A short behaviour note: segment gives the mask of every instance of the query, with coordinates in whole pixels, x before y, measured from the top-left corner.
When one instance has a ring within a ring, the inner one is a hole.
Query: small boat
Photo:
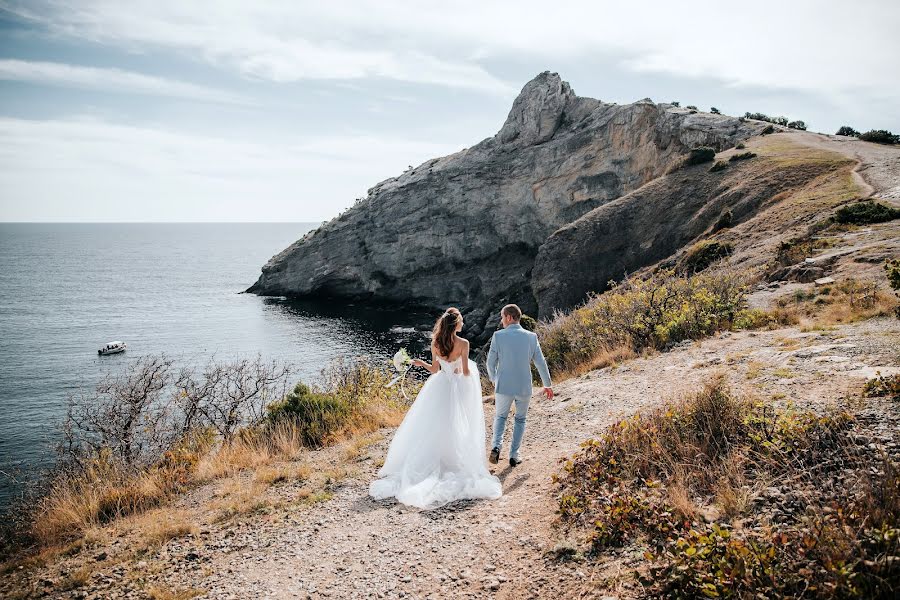
[[[114,341],[108,343],[99,349],[98,350],[98,355],[109,355],[124,352],[126,349],[126,343],[122,341]]]

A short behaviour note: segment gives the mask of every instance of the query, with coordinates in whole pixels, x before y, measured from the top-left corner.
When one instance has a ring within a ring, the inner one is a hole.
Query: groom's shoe
[[[515,467],[522,463],[522,459],[521,459],[517,457],[510,457],[509,462],[510,467]]]
[[[491,450],[489,457],[489,462],[492,464],[497,464],[499,460],[500,448],[496,447]]]

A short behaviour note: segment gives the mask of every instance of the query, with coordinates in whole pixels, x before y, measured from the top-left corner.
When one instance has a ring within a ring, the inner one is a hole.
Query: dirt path
[[[900,205],[900,147],[861,141],[855,138],[807,132],[792,131],[779,134],[789,136],[794,140],[813,147],[839,152],[861,162],[854,172],[857,182],[865,191],[867,196],[874,196]]]
[[[802,405],[829,404],[858,391],[860,384],[876,372],[900,372],[896,343],[900,336],[900,320],[879,319],[826,332],[803,333],[795,329],[759,332],[724,333],[713,339],[683,345],[671,351],[591,373],[558,385],[558,397],[552,401],[533,400],[523,452],[526,462],[513,470],[505,466],[495,470],[504,482],[504,496],[497,501],[461,502],[430,512],[409,509],[390,501],[376,502],[367,496],[367,487],[386,451],[387,439],[374,446],[358,461],[359,472],[343,481],[332,499],[308,510],[248,518],[169,544],[166,554],[170,566],[157,576],[172,588],[205,589],[207,598],[296,597],[481,598],[569,597],[586,586],[584,578],[606,576],[603,563],[581,568],[559,565],[547,557],[555,541],[551,527],[555,512],[552,476],[558,469],[558,459],[577,451],[579,444],[616,420],[685,391],[693,390],[713,373],[723,369],[736,388],[749,390],[763,398],[782,397]],[[629,588],[619,588],[616,595],[631,596]]]

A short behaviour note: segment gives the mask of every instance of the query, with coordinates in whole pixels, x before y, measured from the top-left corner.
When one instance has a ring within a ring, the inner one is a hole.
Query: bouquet
[[[400,388],[404,398],[408,398],[403,387],[403,382],[411,366],[412,360],[407,351],[406,348],[401,347],[395,354],[392,359],[393,365],[398,374],[385,386],[389,388],[400,382]]]

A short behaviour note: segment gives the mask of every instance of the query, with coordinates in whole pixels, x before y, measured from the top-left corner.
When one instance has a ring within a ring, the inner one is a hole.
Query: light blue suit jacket
[[[550,374],[536,334],[525,329],[518,324],[512,324],[504,329],[496,331],[493,335],[487,361],[488,376],[495,386],[495,393],[499,394],[530,397],[532,389],[531,361],[535,364],[545,387],[551,387]]]

